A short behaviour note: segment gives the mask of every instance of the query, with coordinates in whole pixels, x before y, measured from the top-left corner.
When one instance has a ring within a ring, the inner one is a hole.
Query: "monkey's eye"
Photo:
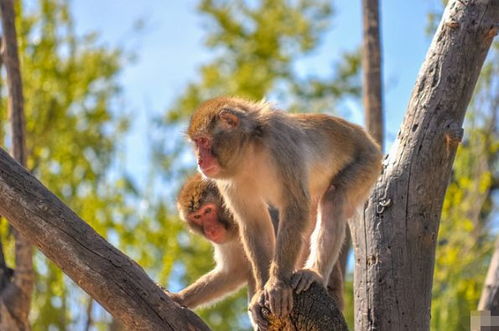
[[[209,146],[210,141],[209,140],[207,137],[199,137],[194,140],[197,145],[203,147],[208,148]]]
[[[205,209],[205,214],[207,214],[211,213],[212,209],[212,208],[209,207]]]
[[[198,215],[194,215],[195,220],[196,219],[200,219],[201,217],[201,215],[197,214]]]

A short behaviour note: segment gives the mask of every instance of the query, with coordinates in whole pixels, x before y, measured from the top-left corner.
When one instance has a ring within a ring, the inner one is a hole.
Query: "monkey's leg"
[[[338,307],[343,312],[344,304],[343,292],[344,290],[344,282],[343,275],[340,264],[337,261],[334,266],[329,278],[327,285],[327,290],[331,297],[335,300]]]
[[[333,267],[337,260],[344,240],[348,214],[346,210],[345,193],[342,189],[332,185],[326,193],[322,197],[319,204],[318,212],[317,223],[311,238],[311,252],[308,260],[305,266],[306,271],[298,272],[296,277],[301,278],[299,281],[294,280],[298,285],[297,291],[307,289],[311,282],[314,281],[314,272],[318,275],[324,286],[326,286]]]
[[[333,178],[330,188],[324,193],[320,200],[318,211],[317,224],[312,235],[311,254],[306,264],[306,268],[316,272],[322,279],[325,284],[329,278],[331,272],[334,265],[337,261],[345,236],[347,220],[353,216],[357,208],[363,204],[369,193],[371,188],[379,173],[379,169],[376,165],[376,158],[369,154],[361,154],[359,158],[346,167]]]
[[[343,289],[344,291],[343,276],[340,264],[337,262],[334,266],[332,271],[328,279],[326,288],[330,296],[334,298],[339,309],[343,310],[344,306]],[[322,280],[313,273],[307,275],[305,270],[301,269],[295,273],[292,278],[292,285],[296,292],[299,293],[308,289],[312,284],[315,281],[321,282]],[[298,269],[303,268],[306,260],[310,254],[310,237],[306,242],[307,244],[302,251],[302,253],[299,264],[297,264]]]
[[[337,262],[334,266],[329,278],[327,282],[327,286],[326,288],[330,296],[334,298],[336,302],[339,309],[343,310],[344,306],[343,289],[344,291],[343,280],[343,275],[340,264]],[[311,222],[310,226],[311,228],[306,234],[305,240],[297,267],[298,269],[303,268],[307,259],[310,254],[310,239],[312,231],[315,226],[317,217],[317,213],[318,205],[316,205],[311,208],[310,216]],[[293,276],[293,280],[296,280],[297,276]],[[293,287],[297,290],[296,286]]]

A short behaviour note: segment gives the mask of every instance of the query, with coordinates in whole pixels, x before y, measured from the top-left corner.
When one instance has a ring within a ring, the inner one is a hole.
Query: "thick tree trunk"
[[[0,0],[1,19],[4,36],[2,46],[2,56],[7,72],[7,83],[9,95],[9,109],[12,132],[12,146],[14,158],[22,165],[26,165],[25,138],[25,131],[23,91],[18,52],[13,0]],[[14,230],[15,240],[15,248],[16,268],[12,277],[7,280],[7,285],[0,291],[0,308],[2,312],[0,316],[0,330],[29,330],[29,315],[34,278],[32,259],[33,249],[31,245]]]
[[[492,316],[499,316],[499,236],[496,240],[495,249],[492,259],[490,263],[485,282],[484,286],[478,306],[478,310],[483,311],[490,311]]]
[[[27,238],[81,287],[115,317],[119,319],[128,330],[208,330],[207,326],[190,310],[179,307],[155,284],[137,264],[107,242],[28,172],[10,157],[4,150],[0,149],[0,214],[6,216],[9,221],[23,236]]]
[[[364,214],[364,221],[356,225],[352,232],[356,258],[355,275],[355,322],[357,330],[429,330],[432,281],[435,249],[442,204],[456,150],[462,136],[462,122],[482,65],[493,38],[497,32],[499,17],[499,0],[452,0],[448,5],[419,74],[402,127],[388,157],[384,163],[384,170],[373,191]]]
[[[380,26],[379,21],[379,9],[378,0],[362,0],[363,32],[362,62],[363,80],[363,103],[365,114],[365,119],[366,127],[368,131],[378,143],[382,146],[383,142],[383,135],[384,127],[383,122],[382,99],[382,81],[381,58]]]

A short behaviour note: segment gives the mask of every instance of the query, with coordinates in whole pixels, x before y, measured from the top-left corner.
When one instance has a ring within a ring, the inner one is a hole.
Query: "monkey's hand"
[[[283,280],[276,278],[271,278],[267,282],[264,287],[264,291],[265,303],[269,307],[271,312],[278,317],[282,318],[287,316],[291,311],[293,307],[293,298],[292,294],[293,290],[289,283]]]
[[[174,293],[167,291],[165,291],[168,296],[175,302],[182,306],[185,306],[184,301],[184,296],[178,293]]]
[[[260,290],[253,296],[249,304],[249,310],[251,313],[254,323],[258,326],[258,330],[265,330],[268,328],[269,324],[265,313],[269,311],[265,306],[265,298],[263,290]]]
[[[324,283],[322,278],[319,274],[314,271],[310,269],[303,269],[296,271],[293,275],[291,279],[291,285],[295,292],[299,294],[304,291],[308,290],[312,283],[317,282],[322,285]]]

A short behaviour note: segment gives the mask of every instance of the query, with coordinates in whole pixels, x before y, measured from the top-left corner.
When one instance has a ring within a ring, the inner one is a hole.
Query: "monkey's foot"
[[[265,302],[270,309],[273,314],[279,317],[286,317],[291,311],[293,307],[293,290],[288,281],[281,280],[277,278],[270,278],[266,285],[264,287],[264,292]]]
[[[263,290],[260,290],[253,296],[249,304],[249,310],[252,316],[253,322],[258,326],[258,330],[267,330],[269,323],[269,318],[270,311],[266,308],[265,303],[265,298]]]
[[[181,295],[180,294],[171,292],[167,290],[165,290],[165,292],[170,298],[171,299],[175,302],[182,306],[185,306],[184,301],[184,297]]]
[[[323,284],[323,280],[321,276],[314,271],[309,269],[303,269],[296,271],[293,275],[291,279],[291,285],[294,290],[298,294],[309,289],[314,282],[318,282],[319,284]]]

